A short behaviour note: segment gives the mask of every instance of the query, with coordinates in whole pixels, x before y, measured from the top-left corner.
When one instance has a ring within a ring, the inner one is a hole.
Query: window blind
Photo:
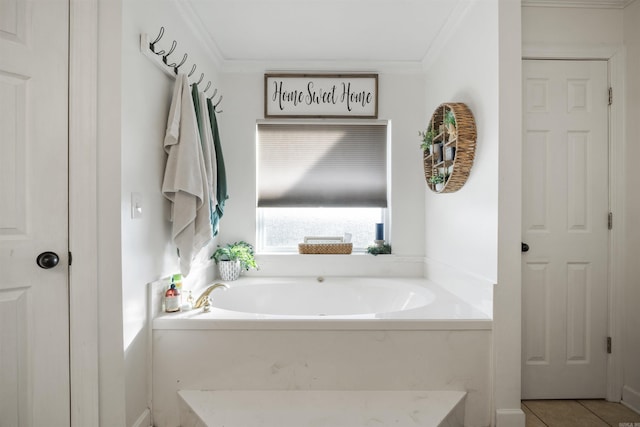
[[[387,124],[258,124],[258,169],[257,173],[258,207],[387,207]]]

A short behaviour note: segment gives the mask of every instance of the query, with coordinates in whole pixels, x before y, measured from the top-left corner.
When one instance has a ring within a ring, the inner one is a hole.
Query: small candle
[[[376,227],[375,240],[384,240],[384,224],[382,223],[376,223]]]

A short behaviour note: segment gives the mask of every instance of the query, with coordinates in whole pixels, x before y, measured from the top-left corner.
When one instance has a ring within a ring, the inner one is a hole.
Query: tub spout
[[[210,293],[215,289],[221,287],[228,288],[228,286],[219,282],[208,287],[198,298],[195,303],[193,307],[194,309],[201,308],[203,307],[208,298]]]

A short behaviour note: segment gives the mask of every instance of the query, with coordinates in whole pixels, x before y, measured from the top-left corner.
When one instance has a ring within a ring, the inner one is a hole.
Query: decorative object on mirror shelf
[[[304,243],[298,243],[298,252],[301,254],[352,254],[353,244],[350,242],[345,242],[345,237],[335,236],[305,236]],[[349,232],[344,234],[350,240],[351,236]]]
[[[428,182],[434,186],[436,191],[441,191],[447,181],[449,177],[450,176],[443,174],[445,173],[439,173],[436,175],[432,175],[434,176],[429,177]]]
[[[430,137],[431,143],[430,149],[425,148],[426,133],[419,132],[423,139],[421,146],[423,153],[424,176],[429,188],[433,191],[439,193],[447,193],[454,192],[463,187],[467,180],[474,160],[477,138],[477,133],[473,114],[464,103],[443,103],[435,109],[427,127],[427,132],[431,129],[438,129],[437,134]]]
[[[434,143],[432,147],[432,155],[434,159],[434,161],[438,164],[442,162],[442,145],[444,145],[440,142],[436,143]]]
[[[447,132],[449,135],[449,140],[452,140],[456,138],[457,134],[456,125],[456,121],[455,116],[452,110],[447,110],[444,117],[444,122],[445,128]]]
[[[254,257],[254,250],[252,245],[243,241],[238,242],[230,243],[224,246],[219,246],[211,257],[218,265],[220,276],[222,280],[229,281],[237,280],[242,270],[259,269]]]
[[[376,244],[368,247],[366,252],[375,256],[381,254],[390,254],[392,253],[391,246],[383,241],[379,244],[376,240]]]
[[[434,138],[437,134],[436,130],[431,128],[431,122],[426,131],[422,132],[418,132],[419,136],[422,138],[422,142],[421,147],[424,151],[428,151],[431,155],[433,148],[432,144]]]
[[[447,161],[451,161],[454,159],[455,155],[455,147],[450,147],[452,146],[445,148],[445,160]]]

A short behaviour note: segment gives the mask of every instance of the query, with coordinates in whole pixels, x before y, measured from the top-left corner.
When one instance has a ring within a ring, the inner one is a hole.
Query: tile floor
[[[524,400],[522,404],[522,408],[526,415],[526,427],[605,427],[609,426],[616,427],[640,427],[640,415],[623,405],[602,400]]]

